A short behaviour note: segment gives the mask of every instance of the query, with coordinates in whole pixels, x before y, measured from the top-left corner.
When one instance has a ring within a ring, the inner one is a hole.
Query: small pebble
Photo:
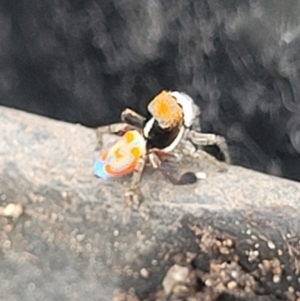
[[[228,247],[232,247],[233,245],[233,241],[231,239],[227,239],[223,241],[223,245]]]
[[[205,282],[205,284],[207,287],[211,287],[213,283],[212,283],[211,279],[207,279]]]
[[[235,289],[237,287],[237,283],[234,281],[230,281],[227,285],[228,289],[231,290]]]
[[[275,245],[272,241],[268,241],[267,246],[268,244],[269,249],[275,249]]]
[[[62,190],[61,195],[65,200],[67,198],[68,194],[66,191],[63,191]]]
[[[175,286],[178,284],[182,283],[186,280],[189,273],[189,269],[186,267],[180,266],[176,264],[175,264],[169,269],[164,279],[163,280],[162,284],[165,294],[170,294]]]
[[[140,271],[140,275],[144,278],[148,278],[149,276],[149,272],[146,268],[142,268]]]
[[[0,215],[7,217],[18,218],[23,214],[24,209],[22,205],[18,204],[9,203],[5,208],[1,207],[0,208]]]
[[[291,286],[290,287],[289,285],[288,290],[290,293],[294,293],[295,289]]]
[[[84,240],[85,236],[84,234],[79,234],[76,236],[76,240],[80,242]]]
[[[231,273],[231,277],[235,279],[236,277],[237,279],[238,275],[237,271],[232,271]]]
[[[291,282],[293,278],[292,277],[291,275],[290,275],[286,277],[287,281]]]

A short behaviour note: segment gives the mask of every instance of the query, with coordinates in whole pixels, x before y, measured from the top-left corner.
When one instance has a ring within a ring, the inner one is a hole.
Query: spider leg
[[[139,129],[139,130],[143,129],[146,119],[146,118],[132,110],[127,108],[121,114],[121,118],[122,122],[99,127],[95,130],[100,134],[104,133],[119,134],[123,134],[128,131],[130,130]]]
[[[120,122],[122,123],[116,123],[96,128],[96,134],[98,139],[101,139],[101,136],[104,134],[111,134],[122,135],[127,131],[136,129],[135,127],[124,122]]]
[[[140,129],[143,129],[144,126],[146,121],[146,118],[132,110],[127,108],[121,114],[121,120],[126,123]]]
[[[191,172],[187,172],[181,175],[180,178],[175,177],[171,172],[161,165],[162,162],[157,154],[155,150],[149,154],[149,159],[151,164],[154,168],[159,170],[167,180],[168,180],[174,185],[183,185],[192,184],[196,182],[197,178],[195,174]],[[160,154],[162,153],[160,150]]]
[[[165,152],[160,149],[156,149],[156,148],[152,150],[161,161],[169,161],[176,162],[180,161],[180,160],[182,156],[181,154],[173,152],[174,153],[169,153]]]
[[[132,175],[131,181],[129,189],[127,189],[124,195],[124,201],[127,206],[131,206],[138,207],[142,201],[143,199],[142,193],[138,187],[138,185],[141,179],[144,168],[146,164],[146,157],[141,157],[138,161],[138,162],[134,171]]]
[[[229,153],[228,146],[224,137],[218,135],[207,133],[202,133],[192,130],[191,129],[188,136],[192,143],[196,145],[203,146],[207,146],[216,145],[220,150],[223,153],[224,157],[226,163],[230,164],[231,159]]]
[[[183,154],[190,156],[197,159],[204,160],[208,161],[220,168],[220,171],[225,171],[227,170],[223,162],[218,161],[216,158],[205,151],[201,149],[197,149],[190,141],[186,140],[183,143],[183,149],[182,147]]]
[[[123,123],[116,123],[96,128],[97,143],[96,148],[97,151],[101,150],[103,143],[103,137],[107,134],[116,135],[120,136],[124,135],[127,131],[135,129],[133,126],[127,124],[122,122]]]
[[[130,187],[130,189],[135,189],[139,183],[141,179],[142,175],[143,172],[146,164],[146,157],[141,157],[138,161],[138,162],[132,176]]]

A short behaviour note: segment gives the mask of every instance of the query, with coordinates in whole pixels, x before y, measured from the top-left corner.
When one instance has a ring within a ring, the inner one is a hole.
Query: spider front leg
[[[105,145],[104,141],[103,140],[106,134],[107,135],[108,134],[121,136],[127,132],[131,130],[136,129],[131,125],[129,125],[123,122],[121,123],[116,123],[96,128],[97,143],[96,148],[97,151],[101,150],[103,146],[103,144]]]
[[[225,162],[229,165],[231,161],[229,153],[228,146],[224,137],[218,135],[206,133],[197,132],[192,130],[191,132],[190,130],[188,137],[191,141],[194,144],[200,146],[209,146],[216,145],[220,150],[223,154]]]
[[[136,112],[132,110],[127,108],[121,114],[121,120],[126,123],[139,129],[143,129],[144,126],[146,121],[146,118]]]
[[[105,126],[102,126],[96,129],[97,135],[98,136],[105,134],[110,134],[123,135],[125,132],[136,129],[137,128],[132,125],[128,124],[124,122],[120,122],[122,123],[116,123]]]
[[[139,130],[143,129],[146,119],[146,118],[132,110],[127,108],[121,114],[121,118],[122,122],[108,125],[97,128],[96,131],[98,137],[104,134],[105,133],[121,135],[128,131],[137,129]]]

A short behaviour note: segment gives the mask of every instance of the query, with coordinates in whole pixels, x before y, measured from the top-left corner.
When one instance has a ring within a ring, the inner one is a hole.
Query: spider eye
[[[176,100],[171,94],[166,91],[163,91],[158,95],[150,102],[148,106],[148,110],[162,128],[172,128],[178,126],[183,120],[183,111],[181,107]]]

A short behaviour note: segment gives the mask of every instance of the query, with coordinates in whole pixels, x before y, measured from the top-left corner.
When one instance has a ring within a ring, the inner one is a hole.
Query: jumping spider
[[[156,169],[160,170],[169,181],[175,185],[182,185],[194,183],[197,179],[197,174],[190,172],[184,173],[178,178],[166,168],[161,163],[166,160],[173,160],[178,161],[183,155],[187,155],[197,158],[204,156],[211,159],[212,157],[197,147],[213,145],[218,146],[224,157],[225,163],[230,163],[230,158],[226,142],[223,137],[214,134],[200,133],[200,109],[196,105],[190,96],[182,92],[172,91],[161,91],[148,105],[148,110],[151,115],[149,120],[130,109],[126,109],[122,112],[121,117],[122,123],[112,124],[104,129],[110,133],[119,134],[123,134],[122,138],[116,142],[113,146],[104,151],[96,161],[94,167],[95,174],[99,177],[106,179],[131,173],[133,174],[130,186],[125,195],[125,201],[131,203],[139,203],[139,194],[138,186],[146,163],[149,162]],[[215,158],[214,163],[221,165]]]

